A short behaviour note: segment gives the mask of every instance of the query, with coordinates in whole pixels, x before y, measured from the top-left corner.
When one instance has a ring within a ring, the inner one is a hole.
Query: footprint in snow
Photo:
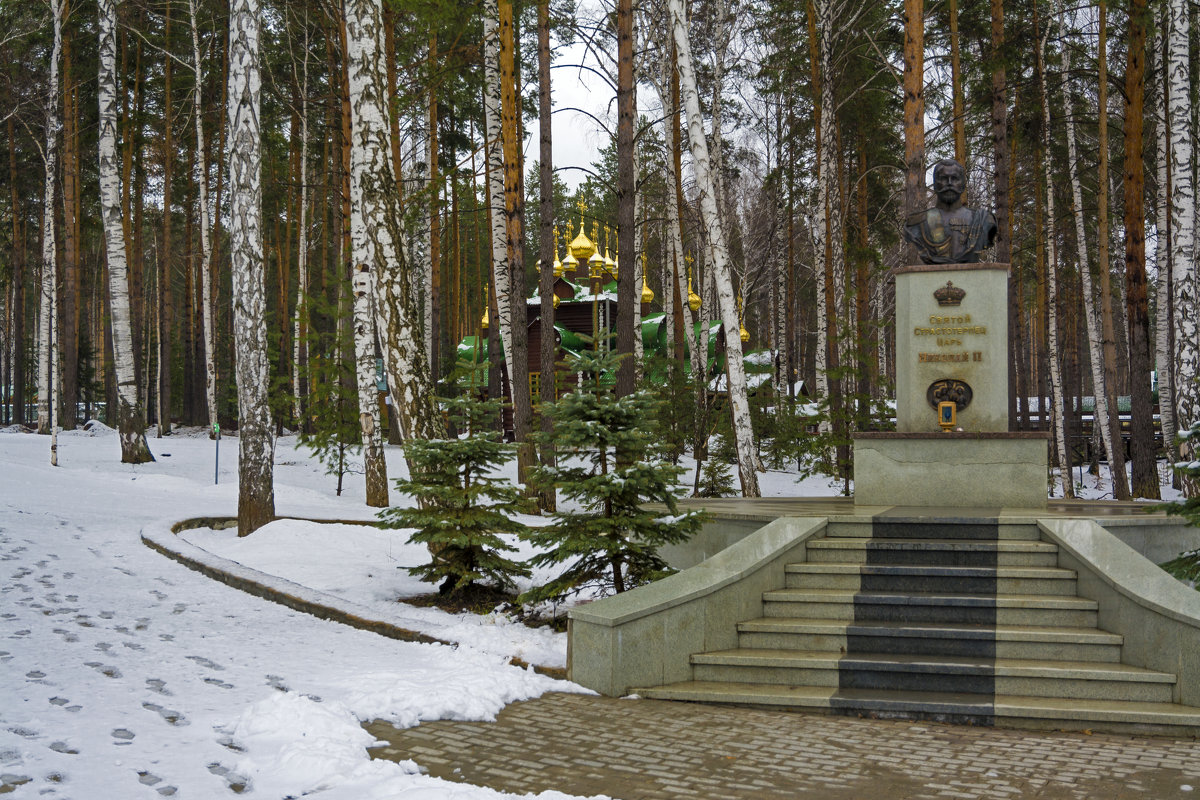
[[[168,595],[167,594],[155,589],[150,591],[150,594],[160,601],[167,599]]]
[[[110,733],[114,740],[113,744],[119,746],[129,745],[136,736],[134,732],[124,728],[116,728]]]
[[[71,643],[78,642],[80,637],[76,634],[60,628],[54,628],[53,632],[61,636],[66,642]]]
[[[11,773],[0,774],[0,794],[12,792],[18,787],[31,782],[33,779],[28,776]]]
[[[106,665],[100,662],[85,662],[85,666],[91,667],[107,677],[112,678],[118,678],[122,677],[122,673],[115,667],[110,665]]]
[[[173,609],[172,613],[177,615],[182,613],[188,608],[187,604],[181,603],[176,603]]]
[[[145,709],[153,711],[159,715],[164,720],[174,726],[184,726],[190,724],[180,711],[167,709],[157,704],[147,702],[142,704]]]
[[[137,651],[142,651],[145,649],[142,645],[132,642],[123,642],[122,645],[123,647]]]
[[[174,641],[175,638],[174,635],[168,634],[159,634],[159,640],[167,642]]]
[[[40,679],[46,678],[46,673],[39,670],[33,670],[26,673],[26,678],[32,681],[37,682],[45,682]]]
[[[283,677],[274,675],[266,675],[266,680],[267,684],[279,691],[286,692],[288,689]]]
[[[94,645],[94,649],[102,652],[107,653],[111,650],[112,646],[110,643],[105,642],[101,642]]]
[[[173,694],[165,688],[166,684],[165,680],[154,678],[146,679],[146,685],[150,690],[162,695],[169,696]]]
[[[60,741],[55,741],[48,747],[56,752],[67,754],[75,755],[79,754],[79,750],[70,747],[66,742]]]
[[[204,667],[218,671],[223,671],[225,668],[205,657],[196,655],[190,655],[185,657]]]
[[[111,619],[115,616],[115,613],[111,611],[102,611],[97,615],[102,619],[106,620]]]
[[[232,684],[211,677],[207,677],[202,680],[207,684],[213,685],[225,689],[230,689],[234,688]]]
[[[8,729],[11,733],[24,738],[33,738],[39,735],[39,733],[32,729],[21,726],[15,726]]]
[[[57,696],[49,699],[49,702],[53,705],[61,707],[67,705],[70,701],[66,698]]]

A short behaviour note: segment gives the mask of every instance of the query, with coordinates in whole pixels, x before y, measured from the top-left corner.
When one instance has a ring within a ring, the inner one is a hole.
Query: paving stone
[[[615,699],[583,695],[552,694],[506,707],[494,723],[426,722],[415,728],[397,729],[385,722],[371,723],[368,731],[387,744],[373,751],[375,758],[413,759],[433,775],[519,793],[553,790],[584,796],[603,793],[619,800],[673,800],[684,797],[705,800],[792,800],[798,796],[834,800],[876,797],[892,800],[925,800],[942,796],[978,800],[1009,797],[1060,800],[1197,797],[1181,790],[1183,784],[1200,785],[1200,741],[1029,731],[811,715],[644,700]]]

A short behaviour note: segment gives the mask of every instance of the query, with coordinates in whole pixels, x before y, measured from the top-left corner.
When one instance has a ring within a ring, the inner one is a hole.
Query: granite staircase
[[[1097,628],[1097,603],[1076,595],[1076,573],[1058,566],[1058,546],[1042,540],[1037,525],[989,521],[876,519],[872,522],[830,522],[825,538],[808,542],[806,562],[787,565],[785,587],[763,594],[763,617],[739,623],[737,649],[692,654],[692,681],[637,690],[643,697],[781,708],[863,716],[928,719],[974,724],[1057,729],[1089,729],[1193,735],[1200,733],[1200,709],[1174,704],[1176,676],[1122,664],[1122,637]]]

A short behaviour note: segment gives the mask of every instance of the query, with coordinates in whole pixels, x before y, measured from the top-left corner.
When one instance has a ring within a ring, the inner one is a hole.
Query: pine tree
[[[1200,584],[1200,548],[1183,553],[1177,558],[1162,565],[1170,573],[1181,580],[1188,581],[1195,585]],[[1194,494],[1186,497],[1182,502],[1166,503],[1159,507],[1171,514],[1179,515],[1185,518],[1191,526],[1200,526],[1200,498]],[[1175,470],[1184,477],[1186,483],[1194,483],[1200,480],[1200,461],[1181,461],[1175,465]],[[1189,429],[1180,433],[1178,437],[1182,448],[1194,451],[1196,442],[1200,440],[1200,420],[1192,424]]]
[[[532,503],[505,479],[489,474],[512,457],[516,446],[502,442],[493,422],[501,407],[500,400],[479,400],[471,390],[463,395],[442,401],[448,410],[452,430],[466,431],[463,435],[441,439],[410,439],[403,444],[411,473],[410,478],[395,480],[397,490],[411,495],[419,502],[416,508],[392,507],[379,512],[385,528],[416,528],[410,540],[428,545],[432,554],[432,562],[408,570],[426,582],[439,583],[439,594],[467,596],[480,581],[500,589],[512,588],[514,577],[530,575],[529,569],[502,554],[516,549],[499,534],[527,535],[527,528],[514,515],[532,510]]]
[[[556,487],[581,510],[555,512],[553,524],[531,531],[530,540],[544,550],[529,561],[534,566],[569,564],[564,572],[553,580],[521,596],[524,603],[559,598],[593,586],[619,593],[665,575],[669,568],[657,552],[662,545],[681,542],[696,533],[702,520],[700,512],[679,513],[673,488],[683,469],[661,459],[653,435],[641,426],[655,415],[654,400],[643,390],[618,398],[603,381],[613,376],[619,356],[604,349],[570,359],[568,371],[583,375],[583,385],[544,410],[554,418],[554,435],[560,458],[558,466],[541,466],[534,471],[535,482]],[[666,516],[644,509],[646,503],[663,503],[669,508]]]
[[[299,444],[311,450],[316,458],[325,466],[326,474],[337,476],[337,497],[342,495],[344,475],[361,473],[364,468],[361,456],[361,429],[353,368],[340,357],[349,347],[349,328],[344,328],[340,340],[336,332],[319,336],[301,376],[303,382],[312,389],[306,400],[309,419],[300,421]],[[318,298],[312,307],[319,315],[327,310]]]

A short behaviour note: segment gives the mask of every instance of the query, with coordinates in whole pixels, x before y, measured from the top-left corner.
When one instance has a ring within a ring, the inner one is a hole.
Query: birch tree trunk
[[[1167,48],[1166,74],[1169,90],[1168,108],[1170,137],[1171,235],[1173,260],[1171,278],[1174,291],[1174,307],[1183,311],[1176,318],[1175,378],[1176,404],[1176,421],[1182,431],[1200,419],[1200,397],[1196,383],[1200,370],[1197,336],[1197,291],[1195,231],[1196,221],[1195,197],[1191,162],[1193,147],[1190,129],[1191,100],[1188,0],[1169,0],[1167,8],[1169,26]],[[1181,459],[1188,460],[1195,458],[1195,441],[1187,440],[1181,444]],[[1194,495],[1197,486],[1185,479],[1184,487],[1189,497]]]
[[[497,0],[483,0],[484,58],[484,101],[488,196],[490,209],[492,265],[498,318],[493,323],[493,330],[500,338],[506,371],[512,376],[512,363],[510,275],[507,241],[503,210],[505,206],[500,95],[499,9]]]
[[[1064,84],[1063,90],[1066,120],[1066,133],[1068,148],[1068,167],[1072,194],[1074,219],[1088,343],[1095,404],[1094,427],[1098,427],[1110,466],[1114,464],[1115,452],[1109,408],[1108,390],[1103,367],[1102,344],[1091,271],[1077,153],[1075,122],[1069,84]],[[1120,499],[1129,499],[1123,474],[1112,473],[1114,495],[1125,495]],[[1069,44],[1063,50],[1063,75],[1071,75],[1071,51]],[[1064,28],[1064,21],[1060,16],[1059,27]]]
[[[1058,342],[1058,259],[1053,177],[1051,166],[1050,142],[1051,120],[1049,104],[1049,91],[1045,63],[1045,54],[1050,26],[1048,23],[1037,48],[1037,70],[1040,86],[1043,123],[1042,162],[1046,193],[1046,212],[1045,216],[1047,257],[1046,274],[1048,323],[1047,328],[1047,356],[1049,363],[1053,409],[1052,423],[1059,456],[1059,475],[1064,497],[1075,497],[1070,471],[1069,449],[1066,441],[1065,408]]]
[[[394,184],[394,173],[384,161],[390,154],[384,88],[381,84],[382,26],[381,10],[372,0],[344,2],[348,96],[351,114],[350,165],[350,219],[355,365],[367,506],[384,507],[388,505],[387,469],[383,446],[376,383],[377,312],[382,313],[382,302],[377,304],[377,292],[382,291],[381,261],[395,256],[402,240],[392,241],[384,218],[385,208],[379,201],[379,184],[390,178]],[[370,183],[375,190],[369,198],[363,182]],[[424,346],[422,341],[417,358],[423,362]]]
[[[59,105],[60,101],[59,64],[61,59],[64,0],[50,0],[51,13],[53,20],[53,43],[50,57],[46,125],[46,142],[43,154],[45,167],[40,289],[37,344],[38,348],[38,434],[51,434],[53,426],[51,406],[55,389],[52,378],[52,361],[56,359],[52,335],[58,326],[54,310],[57,282],[57,266],[54,215],[57,181],[57,142],[60,126]]]
[[[239,485],[238,536],[247,536],[274,518],[273,477],[273,442],[269,407],[262,222],[260,98],[259,48],[261,16],[258,0],[232,0],[229,19],[228,120],[229,205],[230,215],[229,235],[233,293],[233,319],[239,416]]]
[[[1156,137],[1156,168],[1157,186],[1155,210],[1156,230],[1156,246],[1155,261],[1157,269],[1156,290],[1158,301],[1156,305],[1156,359],[1159,393],[1159,404],[1161,431],[1169,464],[1178,460],[1178,451],[1175,442],[1177,427],[1175,420],[1174,385],[1174,367],[1171,344],[1172,339],[1173,297],[1170,283],[1169,218],[1170,211],[1169,190],[1170,155],[1168,141],[1168,116],[1169,94],[1164,72],[1161,67],[1164,38],[1159,36],[1150,50],[1150,72],[1158,75],[1158,101],[1155,105]],[[1162,25],[1155,25],[1156,30],[1162,30]]]
[[[816,344],[814,352],[814,364],[818,395],[828,397],[831,393],[828,372],[827,307],[825,274],[827,270],[829,256],[829,238],[827,209],[829,201],[827,177],[822,171],[826,161],[823,150],[825,146],[823,119],[826,114],[822,86],[823,74],[820,68],[820,42],[817,25],[817,2],[826,5],[832,0],[810,0],[807,4],[807,17],[809,37],[810,63],[814,93],[818,99],[814,110],[817,181],[818,196],[816,212],[810,212],[815,218],[810,217],[809,226],[813,239],[816,330]],[[829,429],[828,421],[823,419],[820,424],[823,432]]]
[[[122,463],[142,463],[154,460],[145,438],[145,414],[139,403],[132,338],[125,241],[121,215],[120,176],[116,143],[117,104],[116,45],[116,0],[99,0],[99,186],[106,250],[114,370],[116,375],[118,404],[116,418],[121,447]]]
[[[370,287],[355,286],[357,319],[360,291],[374,296],[384,328],[380,335],[393,406],[407,438],[438,439],[445,433],[436,405],[430,369],[422,335],[421,308],[410,264],[401,245],[405,239],[391,155],[381,5],[380,0],[346,0],[345,9],[349,97],[352,121],[351,166],[351,227],[354,273],[359,284],[363,275],[369,279]],[[360,393],[364,388],[360,353]],[[379,471],[386,477],[386,467],[380,464]],[[375,409],[373,384],[369,391]]]
[[[703,127],[695,73],[692,66],[689,36],[683,0],[669,0],[672,29],[677,52],[678,68],[687,116],[689,140],[700,197],[701,210],[708,236],[708,249],[726,341],[726,359],[734,434],[738,458],[738,469],[743,497],[760,497],[757,475],[758,462],[750,417],[737,306],[732,284],[730,263],[723,224],[719,213]]]
[[[194,86],[193,93],[193,113],[196,142],[196,177],[200,218],[200,274],[206,386],[205,392],[207,415],[211,436],[216,436],[217,414],[216,398],[215,325],[212,291],[212,252],[208,200],[208,179],[207,152],[202,121],[202,103],[203,75],[196,10],[197,0],[188,0],[188,6],[192,38],[192,51]]]
[[[1098,269],[1101,331],[1101,346],[1106,404],[1109,410],[1107,430],[1114,445],[1108,452],[1110,472],[1113,477],[1114,498],[1122,501],[1131,499],[1126,473],[1126,462],[1117,402],[1117,355],[1111,281],[1109,203],[1108,77],[1107,58],[1107,0],[1099,0],[1099,28],[1097,62],[1098,82],[1098,134],[1099,146],[1097,206]]]

